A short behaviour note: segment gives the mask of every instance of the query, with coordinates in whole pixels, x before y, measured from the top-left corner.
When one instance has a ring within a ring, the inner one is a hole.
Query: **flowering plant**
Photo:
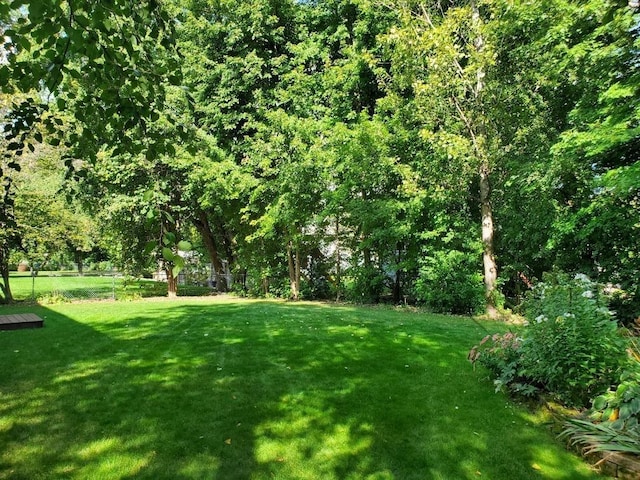
[[[469,361],[485,365],[494,375],[497,389],[507,388],[513,392],[530,395],[542,390],[554,396],[563,403],[572,406],[586,406],[592,398],[606,392],[619,376],[625,353],[624,341],[619,334],[615,319],[604,303],[597,284],[582,275],[571,277],[565,274],[555,273],[545,276],[544,280],[533,288],[524,305],[527,321],[519,336],[511,332],[486,337],[469,352]]]
[[[572,278],[565,274],[555,273],[546,276],[543,283],[536,285],[525,302],[525,311],[529,322],[522,347],[522,374],[537,383],[568,405],[585,406],[593,397],[606,391],[618,377],[624,356],[624,342],[618,331],[614,316],[607,308],[596,284],[582,274]]]
[[[536,392],[537,388],[521,376],[521,347],[523,339],[511,331],[504,334],[486,335],[480,343],[472,348],[468,355],[468,359],[475,366],[476,362],[489,369],[495,377],[494,382],[497,391],[508,389],[512,392],[526,395],[530,395]]]

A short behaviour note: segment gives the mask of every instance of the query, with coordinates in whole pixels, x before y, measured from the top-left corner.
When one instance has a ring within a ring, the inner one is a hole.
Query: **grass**
[[[135,299],[167,295],[167,284],[146,279],[126,280],[122,277],[116,277],[109,275],[96,275],[88,274],[80,276],[72,272],[41,272],[35,279],[30,276],[29,272],[23,273],[13,272],[10,279],[10,285],[14,298],[19,301],[37,299],[50,303],[54,303],[68,299],[106,299],[115,297],[117,299]],[[181,296],[191,296],[208,295],[211,291],[208,287],[190,286],[180,286],[177,293]]]
[[[485,334],[487,325],[472,320],[389,309],[224,299],[185,299],[148,301],[3,307],[0,313],[34,312],[46,318],[44,329],[0,332],[0,479],[309,479],[590,479],[599,477],[554,439],[540,418],[496,393],[482,371],[474,372],[466,360],[467,349]]]

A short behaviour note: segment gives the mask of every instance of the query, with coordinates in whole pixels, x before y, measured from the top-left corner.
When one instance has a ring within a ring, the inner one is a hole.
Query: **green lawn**
[[[0,479],[199,479],[564,479],[597,479],[591,469],[557,443],[540,419],[496,393],[482,371],[473,371],[466,359],[467,350],[493,326],[466,319],[373,308],[223,299],[193,299],[73,304],[0,308],[1,315],[25,310],[46,317],[43,330],[0,331]]]
[[[28,272],[24,273],[11,272],[10,284],[13,296],[17,301],[36,299],[54,301],[58,301],[62,299],[111,299],[115,294],[116,299],[125,299],[160,296],[167,294],[167,284],[146,279],[126,280],[120,276],[89,274],[81,277],[72,272],[41,272],[34,280]],[[187,286],[179,286],[179,295],[208,295],[210,291],[209,287]]]

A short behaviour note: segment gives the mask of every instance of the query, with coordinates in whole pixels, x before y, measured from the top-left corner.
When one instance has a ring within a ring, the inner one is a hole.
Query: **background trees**
[[[464,313],[515,304],[534,279],[555,267],[583,272],[621,287],[620,307],[637,316],[638,213],[638,18],[623,0],[550,0],[533,4],[510,0],[403,1],[380,3],[358,0],[296,2],[289,0],[173,0],[166,3],[117,1],[111,9],[88,2],[14,2],[2,7],[6,62],[0,66],[2,91],[20,91],[13,106],[5,108],[5,176],[16,169],[16,158],[47,137],[77,171],[86,173],[81,190],[106,229],[119,267],[141,271],[156,259],[179,271],[178,242],[200,245],[217,273],[249,273],[249,288],[293,297],[320,295],[364,301],[414,301],[438,310]],[[12,223],[13,180],[6,180],[3,229],[7,253],[28,230]]]

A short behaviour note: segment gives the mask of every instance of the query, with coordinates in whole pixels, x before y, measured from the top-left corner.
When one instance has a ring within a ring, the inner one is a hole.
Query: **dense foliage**
[[[547,275],[544,281],[535,286],[525,304],[528,323],[517,338],[513,333],[488,337],[470,353],[470,360],[487,366],[496,376],[496,385],[500,388],[504,387],[521,394],[548,393],[565,404],[573,406],[587,406],[592,399],[606,392],[619,378],[625,360],[625,344],[618,330],[615,319],[599,297],[597,286],[582,274],[571,280],[564,274]]]
[[[594,398],[588,417],[584,418],[574,418],[567,421],[562,436],[570,438],[571,443],[579,444],[589,451],[622,452],[640,455],[640,347],[636,337],[631,343],[629,350],[629,362],[625,367],[617,385],[604,394]]]
[[[119,267],[138,274],[165,267],[171,279],[185,266],[181,249],[191,246],[209,258],[218,286],[269,295],[420,303],[440,312],[469,313],[517,305],[534,280],[556,267],[572,273],[585,272],[599,282],[618,288],[615,306],[619,320],[627,323],[640,314],[639,176],[640,96],[638,15],[625,0],[548,0],[533,3],[516,0],[472,0],[371,2],[367,0],[215,0],[115,1],[110,8],[92,1],[12,0],[0,5],[0,25],[4,38],[0,68],[4,122],[0,259],[2,298],[9,301],[8,262],[11,252],[29,250],[29,220],[14,209],[17,171],[26,166],[25,153],[54,155],[36,145],[49,142],[68,167],[69,187],[100,226],[104,250]]]

